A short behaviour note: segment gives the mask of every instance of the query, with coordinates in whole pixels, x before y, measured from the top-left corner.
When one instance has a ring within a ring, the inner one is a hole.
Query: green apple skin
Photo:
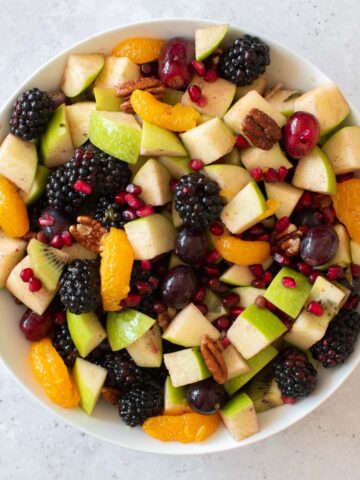
[[[150,156],[163,156],[186,157],[187,153],[178,136],[174,133],[164,129],[158,126],[145,121],[143,121],[142,128],[141,149],[140,151],[141,155]]]
[[[66,315],[69,331],[72,339],[81,357],[85,357],[104,340],[107,336],[106,332],[103,327],[97,316],[94,312],[83,313],[78,315],[67,310]]]
[[[115,90],[114,88],[110,88],[94,87],[93,91],[95,97],[96,109],[102,111],[108,111],[119,112],[121,103],[121,97],[116,96]]]
[[[110,345],[113,351],[117,351],[127,347],[132,344],[145,334],[155,323],[154,319],[140,312],[133,309],[129,309],[119,312],[112,312],[107,314],[106,328]]]
[[[221,43],[225,37],[229,29],[228,23],[223,25],[217,25],[209,27],[195,29],[195,55],[197,61],[203,61],[216,50]]]
[[[339,130],[326,141],[322,147],[323,150],[332,164],[335,174],[338,175],[354,172],[360,169],[360,158],[358,153],[360,150],[360,126],[348,126]]]
[[[80,398],[80,406],[89,417],[92,413],[96,404],[100,398],[101,390],[104,385],[107,374],[107,370],[99,366],[85,360],[77,356],[73,370],[73,374],[75,382]]]
[[[254,405],[250,397],[245,393],[240,393],[223,407],[220,411],[221,418],[232,436],[236,441],[240,441],[258,432],[259,430],[259,426]]]
[[[165,93],[164,97],[162,101],[167,104],[173,106],[180,103],[183,95],[183,92],[181,91],[169,88],[165,88]]]
[[[190,412],[192,411],[188,404],[186,397],[186,386],[178,387],[174,387],[171,381],[170,375],[165,380],[164,399],[164,415],[179,415]]]
[[[169,172],[173,178],[178,179],[182,176],[194,172],[189,166],[190,157],[174,157],[162,156],[157,159]]]
[[[84,91],[91,85],[102,69],[104,65],[104,55],[100,54],[73,54],[68,56],[67,62],[62,81],[61,88],[67,97],[76,97]]]
[[[36,171],[35,178],[30,191],[28,194],[21,192],[21,195],[24,201],[28,206],[34,203],[44,194],[48,178],[50,174],[50,169],[42,165],[38,164]]]
[[[236,89],[235,96],[235,100],[237,100],[243,97],[249,92],[253,90],[254,90],[262,96],[264,93],[266,88],[267,82],[267,74],[263,73],[250,85],[238,87]]]
[[[279,206],[275,213],[276,217],[279,218],[286,216],[290,217],[303,193],[303,190],[295,187],[287,183],[283,182],[277,182],[275,183],[265,183],[266,192],[268,199],[275,199],[279,202]]]
[[[55,111],[49,123],[46,131],[40,141],[40,148],[43,161],[45,166],[52,168],[64,164],[72,157],[74,150],[69,123],[67,117],[65,104],[61,104]]]
[[[26,251],[27,244],[24,240],[16,238],[10,238],[5,235],[3,231],[0,230],[0,288],[4,288],[7,279],[11,272],[15,267],[19,263],[23,257]]]
[[[159,325],[157,323],[133,343],[128,346],[127,350],[137,366],[149,368],[159,368],[162,363],[162,339]]]
[[[176,388],[203,380],[211,376],[209,371],[198,347],[182,350],[164,355],[164,362],[167,369],[168,369],[172,384]]]

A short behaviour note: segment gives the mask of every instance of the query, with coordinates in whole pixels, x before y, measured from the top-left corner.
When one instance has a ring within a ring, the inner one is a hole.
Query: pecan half
[[[279,233],[275,237],[275,245],[279,247],[285,253],[290,257],[295,256],[299,253],[301,241],[303,235],[301,231],[297,229],[297,228],[294,224],[290,224],[285,230]]]
[[[168,307],[168,308],[165,312],[158,314],[157,319],[157,321],[159,325],[163,332],[165,332],[172,320],[176,315],[177,313],[176,309],[172,308],[173,307]]]
[[[107,229],[97,220],[89,216],[78,216],[77,219],[77,224],[70,226],[69,230],[76,242],[82,245],[89,250],[96,253],[100,253],[100,241],[103,235],[107,233]]]
[[[275,142],[281,140],[281,129],[271,117],[264,112],[254,107],[245,117],[242,123],[243,134],[248,138],[253,145],[264,150],[270,150],[273,146]]]
[[[201,338],[200,350],[205,362],[208,369],[212,375],[215,381],[220,384],[224,384],[227,380],[228,374],[226,364],[224,359],[222,353],[223,348],[220,341],[214,340],[210,337],[206,335]]]
[[[165,87],[161,81],[153,77],[145,77],[127,82],[116,87],[115,91],[117,96],[122,97],[122,102],[120,106],[120,111],[127,113],[135,113],[131,105],[130,100],[131,94],[136,90],[144,90],[150,93],[159,100],[163,99],[165,92]]]
[[[109,403],[115,406],[117,406],[120,398],[120,393],[117,389],[108,387],[103,387],[101,390],[102,397]]]

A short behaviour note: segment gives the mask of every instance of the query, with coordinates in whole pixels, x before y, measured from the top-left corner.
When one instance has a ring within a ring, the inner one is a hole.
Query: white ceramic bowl
[[[320,370],[318,389],[310,397],[293,406],[285,406],[262,413],[259,417],[261,430],[257,434],[241,442],[235,442],[225,428],[221,429],[205,443],[184,445],[177,443],[164,443],[154,440],[143,433],[139,428],[131,429],[121,422],[115,409],[101,401],[96,408],[92,417],[87,417],[80,408],[69,410],[59,408],[50,402],[32,376],[28,361],[29,344],[19,331],[18,324],[23,308],[16,305],[8,293],[0,291],[0,356],[12,374],[31,395],[45,407],[73,426],[89,434],[118,445],[141,451],[168,454],[190,455],[224,451],[255,443],[271,436],[285,429],[304,417],[325,401],[347,378],[360,361],[360,349],[359,347],[344,366],[330,371]],[[57,90],[67,57],[71,53],[110,52],[113,46],[122,39],[135,36],[149,36],[161,38],[168,38],[176,36],[186,36],[193,37],[195,28],[210,25],[215,22],[192,19],[172,19],[151,21],[123,26],[94,36],[73,46],[55,57],[31,76],[14,94],[0,112],[0,142],[8,132],[8,122],[11,106],[15,98],[24,90],[33,87],[37,87],[47,90]],[[307,90],[319,84],[330,82],[329,78],[316,67],[300,56],[261,35],[271,47],[272,62],[268,70],[270,85],[278,81],[283,81],[286,87]],[[349,124],[360,124],[360,114],[353,108]],[[233,27],[229,36],[234,38],[243,32],[252,33],[247,30]]]

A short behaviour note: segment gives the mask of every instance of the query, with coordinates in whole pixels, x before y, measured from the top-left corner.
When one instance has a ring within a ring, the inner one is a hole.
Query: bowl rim
[[[360,363],[360,351],[351,365],[337,383],[328,387],[319,399],[314,400],[313,404],[303,412],[296,419],[290,419],[286,426],[280,424],[270,432],[266,433],[260,438],[254,436],[247,438],[246,444],[239,442],[232,445],[222,445],[211,446],[205,451],[182,451],[182,444],[179,444],[179,451],[175,452],[166,450],[166,443],[161,444],[162,448],[154,449],[149,441],[149,448],[141,446],[130,446],[123,442],[114,442],[102,435],[93,431],[89,427],[79,426],[77,422],[64,417],[55,405],[47,404],[22,382],[13,370],[10,364],[2,357],[0,351],[0,360],[12,377],[37,403],[63,421],[78,430],[110,444],[135,451],[177,456],[182,455],[191,456],[225,452],[252,445],[265,440],[289,428],[302,420],[330,398],[351,375]],[[0,119],[12,105],[15,99],[32,79],[64,55],[72,53],[76,48],[84,46],[89,42],[110,34],[118,32],[128,28],[146,26],[153,23],[164,24],[186,22],[193,24],[197,22],[209,26],[227,23],[200,17],[171,17],[169,18],[155,18],[127,23],[101,31],[93,35],[90,35],[62,50],[45,62],[27,77],[0,107]],[[293,59],[297,60],[315,70],[330,82],[334,83],[328,75],[306,58],[263,33],[259,34],[247,28],[228,22],[230,28],[234,28],[255,36],[259,36],[264,40]],[[360,118],[360,113],[350,100],[344,95],[353,113]]]

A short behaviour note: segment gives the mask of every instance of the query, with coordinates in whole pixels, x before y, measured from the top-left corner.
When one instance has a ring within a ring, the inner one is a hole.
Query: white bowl
[[[260,430],[257,434],[240,442],[235,442],[225,428],[221,428],[217,433],[206,442],[198,444],[162,443],[144,434],[139,428],[131,429],[121,422],[115,409],[101,400],[91,417],[87,417],[80,408],[71,410],[61,409],[49,401],[33,377],[28,360],[29,344],[20,332],[17,324],[24,309],[16,305],[12,297],[5,291],[0,291],[1,316],[0,321],[0,356],[19,383],[38,401],[46,408],[80,430],[117,445],[141,451],[166,454],[192,455],[224,451],[259,442],[285,429],[309,414],[335,392],[360,362],[360,349],[359,347],[344,366],[330,371],[320,370],[319,383],[314,394],[294,406],[285,406],[263,413],[259,416]],[[77,44],[55,57],[36,72],[19,88],[0,111],[0,142],[8,132],[8,122],[10,110],[14,100],[25,89],[37,87],[47,90],[55,90],[59,88],[59,82],[69,53],[82,53],[103,52],[108,54],[117,42],[124,38],[135,36],[149,36],[163,38],[178,36],[193,37],[195,28],[210,25],[217,22],[192,19],[173,19],[171,20],[158,20],[127,25],[94,36]],[[317,85],[330,82],[329,78],[316,67],[300,56],[261,35],[264,40],[271,46],[272,61],[268,71],[270,85],[278,81],[283,81],[286,87],[307,90]],[[360,124],[360,114],[353,108],[350,124]],[[230,35],[234,38],[242,33],[252,33],[247,30],[233,27]]]

